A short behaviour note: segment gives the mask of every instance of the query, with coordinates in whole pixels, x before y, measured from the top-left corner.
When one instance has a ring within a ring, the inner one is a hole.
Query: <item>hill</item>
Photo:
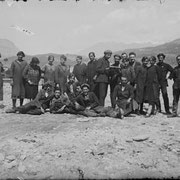
[[[96,43],[96,44],[77,53],[79,54],[87,56],[89,52],[95,52],[96,56],[99,57],[103,55],[104,50],[109,49],[111,49],[113,52],[116,51],[127,49],[138,48],[147,47],[151,47],[154,45],[151,43],[125,43],[109,42],[99,42],[101,43]]]
[[[19,50],[14,43],[6,39],[0,39],[0,52],[3,58],[12,56],[18,52]]]
[[[166,60],[164,60],[173,66],[177,65],[176,64],[176,60],[175,59],[178,54],[180,54],[180,39],[177,39],[170,42],[166,43],[153,47],[138,48],[132,49],[127,49],[119,51],[114,52],[114,53],[120,54],[124,51],[128,53],[132,51],[136,53],[137,55],[138,60],[139,60],[144,56],[150,56],[152,55],[157,56],[157,54],[162,53],[164,53],[166,56]]]

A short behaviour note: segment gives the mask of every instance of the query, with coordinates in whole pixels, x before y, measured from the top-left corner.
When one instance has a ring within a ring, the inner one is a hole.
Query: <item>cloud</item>
[[[74,28],[72,32],[72,35],[82,35],[80,34],[84,33],[82,34],[87,33],[92,29],[92,26],[90,25],[81,25],[81,26]]]

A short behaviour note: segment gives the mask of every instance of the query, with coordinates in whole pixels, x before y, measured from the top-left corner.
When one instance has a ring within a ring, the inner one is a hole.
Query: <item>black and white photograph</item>
[[[53,180],[58,179],[156,179],[180,178],[180,44],[180,0],[0,0],[0,130],[0,179],[14,179],[18,180],[35,179]]]

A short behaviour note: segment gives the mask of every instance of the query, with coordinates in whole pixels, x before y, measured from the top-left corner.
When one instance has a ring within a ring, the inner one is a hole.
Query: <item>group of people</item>
[[[180,55],[176,56],[177,65],[174,69],[168,64],[164,62],[166,56],[162,53],[157,55],[158,63],[155,56],[147,57],[143,57],[140,62],[136,61],[136,55],[134,52],[118,54],[113,55],[114,63],[111,65],[109,60],[112,55],[112,51],[106,50],[103,57],[102,57],[97,60],[94,52],[89,52],[89,62],[86,64],[82,62],[82,56],[76,56],[76,64],[73,68],[72,73],[67,63],[67,58],[65,55],[61,55],[59,64],[55,66],[54,63],[54,56],[50,55],[48,58],[48,63],[41,68],[39,65],[40,61],[37,57],[33,57],[29,64],[24,60],[25,54],[21,51],[17,53],[17,59],[11,63],[11,73],[12,79],[11,83],[12,87],[12,109],[7,109],[7,113],[41,114],[49,111],[52,113],[66,113],[81,114],[87,116],[106,116],[122,118],[131,114],[131,113],[142,114],[148,117],[161,111],[161,105],[159,96],[161,91],[163,97],[165,110],[168,117],[174,117],[178,116],[177,112],[180,93]],[[172,112],[170,112],[167,88],[168,84],[167,78],[174,80],[173,89],[173,107]],[[110,92],[111,106],[105,108],[105,99],[107,95],[108,85],[110,85]],[[3,97],[2,92],[3,83],[1,75],[0,77],[0,101]],[[44,81],[41,90],[38,90],[39,84],[41,77]],[[148,103],[148,109],[144,112],[143,103]],[[31,101],[23,105],[24,97]],[[17,99],[20,99],[20,106],[16,106]],[[0,74],[3,70],[2,63],[0,66]]]

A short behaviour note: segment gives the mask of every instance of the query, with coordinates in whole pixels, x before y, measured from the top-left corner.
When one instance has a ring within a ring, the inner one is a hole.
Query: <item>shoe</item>
[[[3,109],[5,106],[6,105],[0,104],[0,109]]]
[[[176,114],[171,114],[166,117],[169,118],[178,117],[178,115]]]
[[[15,108],[11,108],[13,109],[8,109],[4,112],[9,113],[16,113],[16,112]]]
[[[172,113],[169,111],[166,112],[167,115],[171,115]]]
[[[152,115],[147,113],[145,116],[145,118],[148,118]]]

